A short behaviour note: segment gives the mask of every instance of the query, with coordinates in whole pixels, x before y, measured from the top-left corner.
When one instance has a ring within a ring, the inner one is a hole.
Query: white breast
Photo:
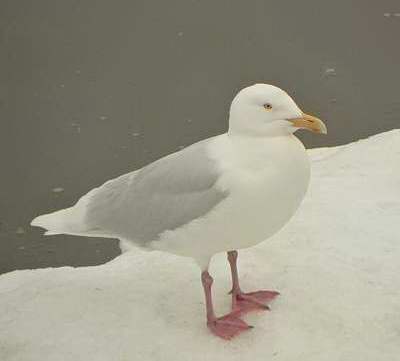
[[[157,244],[165,250],[197,259],[206,259],[218,252],[248,247],[257,244],[277,232],[292,216],[300,204],[308,187],[310,171],[308,156],[302,143],[293,135],[281,137],[262,138],[258,139],[241,137],[236,139],[225,134],[215,138],[209,149],[210,154],[218,163],[222,175],[218,183],[218,187],[229,192],[229,196],[205,217],[197,220],[173,232],[166,232]]]

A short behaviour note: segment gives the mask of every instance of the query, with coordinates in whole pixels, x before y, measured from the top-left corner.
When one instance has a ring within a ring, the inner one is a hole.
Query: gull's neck
[[[243,134],[233,133],[228,132],[226,135],[229,140],[234,144],[240,147],[248,147],[255,150],[258,149],[265,149],[278,144],[282,144],[295,141],[299,141],[297,137],[293,133],[283,132],[279,134],[277,133],[273,135],[256,136],[247,134]]]
[[[305,152],[304,146],[295,135],[288,133],[282,136],[264,137],[256,137],[245,135],[241,135],[225,133],[221,140],[220,144],[226,144],[218,150],[218,154],[231,160],[228,162],[237,166],[249,169],[264,169],[269,167],[271,163],[284,161],[293,158],[293,154]]]

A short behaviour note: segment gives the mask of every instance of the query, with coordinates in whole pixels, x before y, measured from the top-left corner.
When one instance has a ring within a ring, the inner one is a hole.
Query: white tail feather
[[[34,226],[46,229],[45,235],[63,234],[80,235],[91,235],[85,222],[87,207],[91,197],[99,188],[94,188],[89,192],[78,200],[78,202],[72,207],[39,216],[32,220],[31,225]]]
[[[44,235],[50,235],[63,233],[67,234],[78,233],[83,233],[87,230],[84,221],[84,214],[82,214],[82,210],[77,207],[71,207],[66,209],[60,210],[52,213],[39,216],[34,219],[31,223],[32,226],[42,227],[48,231]]]

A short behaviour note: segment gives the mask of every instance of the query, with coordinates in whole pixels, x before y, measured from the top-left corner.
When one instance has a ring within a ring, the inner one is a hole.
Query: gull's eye
[[[267,103],[263,105],[266,110],[271,110],[272,109],[272,105],[268,103]]]

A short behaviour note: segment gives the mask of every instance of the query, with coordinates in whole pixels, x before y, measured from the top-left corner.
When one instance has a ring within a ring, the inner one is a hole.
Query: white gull
[[[256,84],[240,91],[233,100],[230,108],[229,129],[227,133],[201,141],[156,161],[140,169],[109,181],[85,195],[72,207],[35,218],[31,224],[47,229],[46,234],[65,234],[119,238],[124,246],[133,245],[152,250],[159,250],[194,258],[200,267],[206,302],[207,325],[215,335],[228,339],[251,327],[239,317],[242,313],[255,309],[268,308],[267,303],[279,294],[274,291],[260,291],[245,293],[240,289],[236,264],[237,250],[255,245],[270,237],[285,225],[299,207],[308,187],[310,175],[309,160],[304,146],[293,133],[299,129],[306,129],[319,133],[326,133],[326,127],[320,119],[303,113],[288,94],[275,86],[264,84]],[[211,287],[213,280],[208,271],[209,262],[213,255],[223,251],[227,251],[232,275],[232,312],[219,318],[215,315],[211,295]]]

